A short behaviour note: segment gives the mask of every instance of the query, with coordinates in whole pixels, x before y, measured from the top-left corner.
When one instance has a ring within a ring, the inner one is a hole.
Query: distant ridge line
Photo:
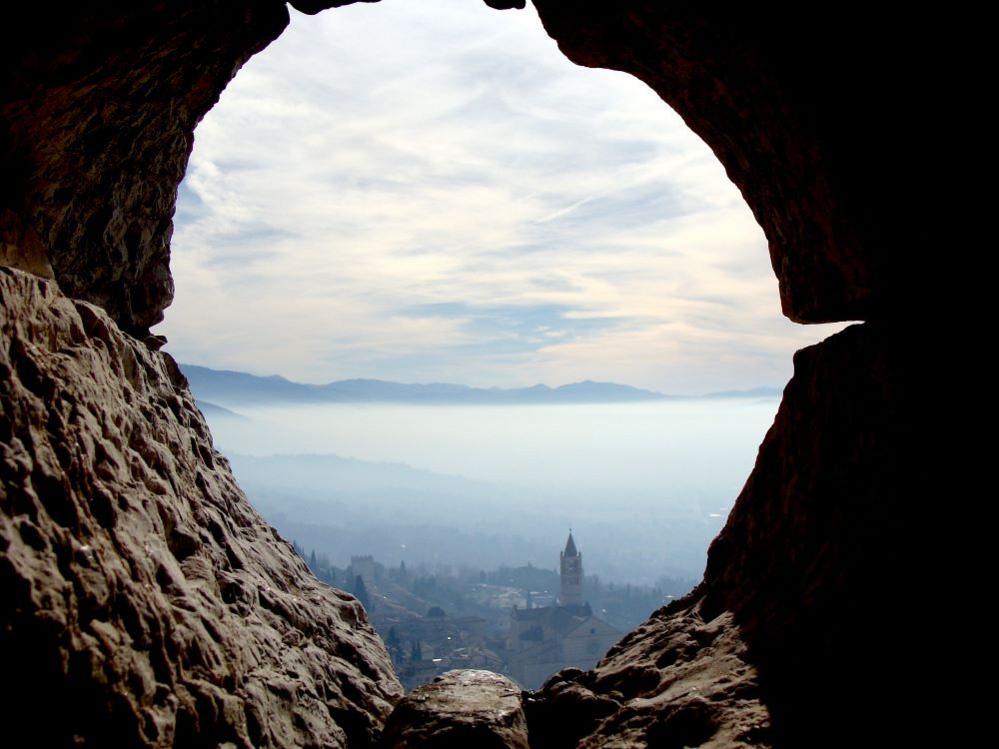
[[[278,375],[260,376],[232,370],[218,370],[191,364],[180,364],[197,399],[214,404],[243,405],[264,402],[297,403],[379,403],[472,404],[549,404],[612,403],[707,398],[716,399],[779,396],[780,388],[763,387],[742,391],[725,391],[698,396],[676,396],[616,383],[587,380],[554,387],[542,384],[521,388],[482,388],[450,383],[401,383],[377,379],[351,378],[319,385],[294,382]]]

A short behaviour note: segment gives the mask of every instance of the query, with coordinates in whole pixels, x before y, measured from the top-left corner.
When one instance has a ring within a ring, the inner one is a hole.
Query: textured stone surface
[[[195,127],[242,64],[276,37],[288,24],[288,12],[281,0],[174,0],[168,3],[144,1],[125,3],[102,0],[85,3],[19,3],[7,10],[0,61],[0,263],[53,274],[66,294],[102,305],[125,329],[140,331],[159,321],[174,292],[168,264],[176,190],[187,167]]]
[[[528,749],[527,726],[521,700],[521,691],[512,681],[498,674],[481,670],[454,670],[439,676],[431,683],[419,687],[399,702],[387,721],[380,749]]]
[[[760,702],[756,671],[746,660],[746,647],[729,613],[704,622],[696,598],[660,612],[623,639],[592,672],[569,669],[554,676],[539,693],[527,697],[526,704],[533,749],[557,749],[609,747],[655,747],[659,749],[680,749],[684,747],[770,747],[769,710]]]
[[[0,650],[4,663],[3,727],[6,741],[23,730],[34,746],[278,747],[372,745],[400,689],[383,646],[355,599],[318,582],[289,546],[248,504],[222,456],[214,450],[208,430],[173,360],[120,333],[104,311],[63,297],[51,282],[0,267],[0,577],[4,598],[0,614]]]

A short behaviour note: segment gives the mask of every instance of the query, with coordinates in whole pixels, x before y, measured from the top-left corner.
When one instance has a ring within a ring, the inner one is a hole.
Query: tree
[[[417,640],[413,640],[411,644],[411,661],[419,661],[423,659],[422,654],[422,648],[420,642]]]
[[[317,563],[316,553],[314,549],[313,549],[310,554],[308,563],[310,568],[313,572],[316,572],[318,568]]]
[[[385,641],[386,648],[397,663],[401,663],[404,659],[405,655],[402,643],[398,635],[396,628],[392,626]]]
[[[362,577],[359,575],[355,577],[353,594],[367,611],[369,607],[370,603],[369,595]]]

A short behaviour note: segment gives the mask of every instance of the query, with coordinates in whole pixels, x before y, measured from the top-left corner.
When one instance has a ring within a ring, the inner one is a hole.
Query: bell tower
[[[583,578],[582,556],[577,550],[570,528],[569,536],[565,548],[560,554],[560,565],[561,587],[559,603],[564,606],[583,606],[582,582]]]

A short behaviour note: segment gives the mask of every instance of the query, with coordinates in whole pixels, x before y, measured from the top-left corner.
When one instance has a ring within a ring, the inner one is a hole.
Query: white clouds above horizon
[[[622,73],[574,67],[545,34],[533,10],[496,12],[473,0],[385,0],[306,17],[295,13],[286,34],[247,64],[197,130],[195,148],[179,200],[172,263],[178,294],[160,330],[170,338],[169,350],[182,361],[317,382],[357,376],[504,386],[600,379],[684,393],[782,383],[789,376],[792,351],[828,335],[836,326],[797,326],[783,318],[762,232],[712,153],[645,85]]]

